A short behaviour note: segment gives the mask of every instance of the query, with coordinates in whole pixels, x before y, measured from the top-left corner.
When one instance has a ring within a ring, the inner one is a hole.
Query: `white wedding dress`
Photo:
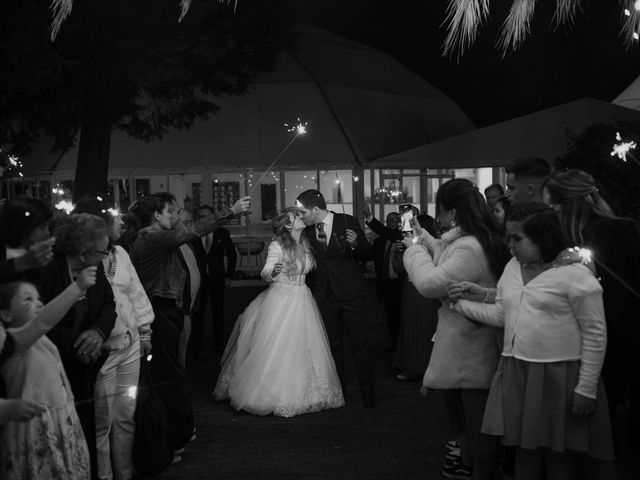
[[[258,295],[238,318],[222,358],[222,369],[213,394],[217,400],[229,399],[233,408],[258,415],[273,415],[287,417],[344,406],[344,399],[319,309],[305,282],[305,276],[313,267],[313,260],[308,254],[304,263],[297,261],[296,272],[282,271],[274,280],[270,276],[276,262],[283,262],[283,249],[277,241],[269,245],[267,261],[262,271],[262,278],[272,283],[267,290]]]

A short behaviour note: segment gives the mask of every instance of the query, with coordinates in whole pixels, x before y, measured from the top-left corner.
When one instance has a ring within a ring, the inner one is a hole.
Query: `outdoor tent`
[[[184,171],[207,167],[212,168],[262,167],[271,164],[296,133],[288,132],[283,123],[309,122],[307,136],[300,136],[279,162],[279,166],[299,165],[360,165],[394,153],[465,132],[475,127],[452,100],[413,72],[383,52],[311,26],[300,26],[296,29],[301,35],[298,47],[283,52],[274,71],[261,76],[252,91],[244,97],[223,98],[218,101],[221,109],[218,115],[196,123],[190,131],[168,133],[162,140],[151,143],[140,142],[117,130],[112,136],[110,170],[155,169]],[[74,149],[59,158],[47,152],[48,142],[40,142],[23,160],[25,172],[74,171],[78,151]]]
[[[376,167],[433,168],[462,168],[495,167],[503,166],[515,158],[530,156],[538,156],[550,161],[563,153],[567,144],[567,132],[579,133],[587,126],[593,122],[611,123],[617,120],[630,121],[640,121],[640,112],[591,98],[584,98],[578,100],[510,120],[381,158],[371,164]]]
[[[622,92],[614,99],[612,103],[621,106],[635,110],[640,110],[640,77],[638,77]]]

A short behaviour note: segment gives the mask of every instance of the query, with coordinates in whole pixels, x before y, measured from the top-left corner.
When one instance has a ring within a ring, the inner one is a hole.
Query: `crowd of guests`
[[[401,233],[398,213],[388,214],[385,227],[365,208],[365,222],[376,234],[376,271],[395,353],[394,362],[400,380],[422,379],[424,392],[441,390],[457,437],[447,442],[443,475],[450,478],[496,479],[502,470],[518,479],[569,478],[616,478],[615,452],[637,440],[640,389],[639,362],[633,354],[640,346],[637,316],[640,309],[640,234],[636,221],[616,216],[599,193],[593,177],[580,170],[554,171],[544,159],[525,157],[507,166],[506,190],[498,183],[487,188],[484,197],[470,181],[455,178],[442,185],[436,195],[437,229],[429,217],[417,216],[412,233]],[[431,308],[425,301],[437,302],[439,307]]]
[[[388,214],[384,225],[365,207],[365,224],[378,235],[370,247],[354,217],[329,213],[320,192],[312,191],[274,221],[274,231],[294,254],[295,266],[288,274],[276,254],[262,276],[291,290],[291,303],[300,300],[301,277],[316,267],[314,326],[324,322],[328,335],[316,357],[334,357],[334,379],[345,392],[343,328],[350,337],[364,407],[375,407],[371,366],[367,355],[365,329],[342,324],[348,315],[337,310],[353,303],[362,312],[363,290],[344,300],[345,287],[335,291],[329,287],[344,277],[344,271],[331,256],[344,257],[356,276],[362,275],[355,262],[374,258],[379,299],[384,303],[393,360],[398,380],[422,380],[423,392],[441,391],[454,434],[446,443],[443,475],[450,478],[497,479],[501,470],[520,479],[616,478],[615,453],[637,437],[640,390],[640,364],[633,353],[640,345],[637,316],[640,311],[640,234],[636,221],[616,216],[599,193],[594,178],[580,170],[552,171],[547,161],[526,157],[507,166],[506,188],[493,184],[482,193],[469,180],[453,179],[443,184],[436,193],[436,219],[414,209],[411,229],[402,228],[401,212]],[[100,195],[80,199],[71,215],[56,215],[44,201],[26,197],[13,199],[3,206],[0,225],[0,371],[0,478],[132,479],[135,473],[134,450],[137,398],[141,369],[149,372],[167,419],[171,462],[178,462],[196,432],[186,371],[186,350],[201,354],[205,310],[210,301],[215,354],[221,355],[225,347],[223,300],[236,266],[235,250],[223,223],[249,208],[248,196],[219,213],[204,205],[191,217],[170,193],[157,193],[137,200],[123,218]],[[232,384],[236,371],[218,389],[222,399],[249,383]],[[334,407],[344,404],[343,395],[337,395]]]
[[[185,353],[191,319],[199,315],[202,323],[204,301],[198,293],[208,279],[207,264],[216,230],[234,215],[248,210],[248,197],[219,213],[208,209],[196,223],[180,213],[174,197],[166,192],[140,198],[123,219],[115,209],[99,195],[80,199],[71,215],[55,213],[45,201],[28,197],[15,198],[3,205],[0,221],[0,375],[0,477],[4,479],[132,479],[135,473],[134,448],[136,400],[141,367],[148,367],[167,419],[172,462],[176,462],[195,433],[189,386],[185,374]],[[200,256],[191,245],[201,245]]]

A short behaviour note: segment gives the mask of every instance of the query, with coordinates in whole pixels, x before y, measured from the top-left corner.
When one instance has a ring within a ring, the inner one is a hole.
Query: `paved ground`
[[[236,412],[225,403],[215,403],[210,395],[220,370],[216,358],[207,353],[197,360],[191,360],[190,373],[193,388],[198,438],[188,446],[181,463],[172,466],[160,476],[161,480],[206,479],[265,479],[269,478],[300,479],[441,479],[442,443],[448,439],[448,419],[440,396],[436,393],[426,398],[419,396],[419,382],[408,383],[396,380],[391,365],[391,354],[385,350],[388,345],[382,307],[372,297],[369,315],[370,345],[376,376],[376,397],[379,405],[373,409],[363,409],[352,369],[347,390],[347,405],[343,408],[286,419],[272,417],[258,417]],[[262,288],[256,287],[231,288],[227,307],[229,320],[233,321]],[[628,478],[640,478],[636,469]],[[206,329],[205,342],[209,340],[210,330]]]

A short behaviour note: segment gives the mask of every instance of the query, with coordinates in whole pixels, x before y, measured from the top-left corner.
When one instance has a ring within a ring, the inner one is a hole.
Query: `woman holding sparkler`
[[[640,347],[640,331],[632,313],[640,311],[640,235],[637,224],[633,220],[616,217],[610,207],[600,195],[592,176],[581,170],[555,171],[545,183],[543,193],[546,202],[556,207],[560,214],[563,232],[577,245],[586,247],[592,251],[596,269],[602,286],[608,339],[606,355],[602,372],[612,420],[617,411],[625,402],[625,397],[629,396],[629,422],[620,422],[628,426],[628,442],[636,436],[640,423],[638,415],[640,406],[640,363],[634,354]],[[617,446],[622,447],[625,439],[616,437]]]
[[[214,231],[217,227],[225,223],[234,215],[247,211],[250,205],[249,197],[240,198],[232,207],[187,225],[178,221],[176,199],[171,193],[161,192],[141,198],[131,210],[131,220],[138,223],[141,228],[137,232],[131,248],[131,259],[153,308],[154,315],[153,340],[153,357],[150,363],[153,381],[160,383],[157,390],[168,415],[174,461],[179,461],[186,444],[195,437],[194,420],[190,397],[190,390],[180,355],[179,345],[190,300],[190,290],[187,286],[187,273],[180,258],[179,246],[190,240],[196,239]]]
[[[230,399],[232,408],[247,410],[251,414],[288,417],[343,406],[345,402],[318,306],[305,282],[305,276],[315,267],[308,240],[304,233],[305,225],[298,216],[296,208],[289,208],[273,220],[275,239],[270,245],[267,259],[261,274],[263,279],[272,285],[255,299],[238,319],[222,358],[223,366],[213,394],[219,400]]]

